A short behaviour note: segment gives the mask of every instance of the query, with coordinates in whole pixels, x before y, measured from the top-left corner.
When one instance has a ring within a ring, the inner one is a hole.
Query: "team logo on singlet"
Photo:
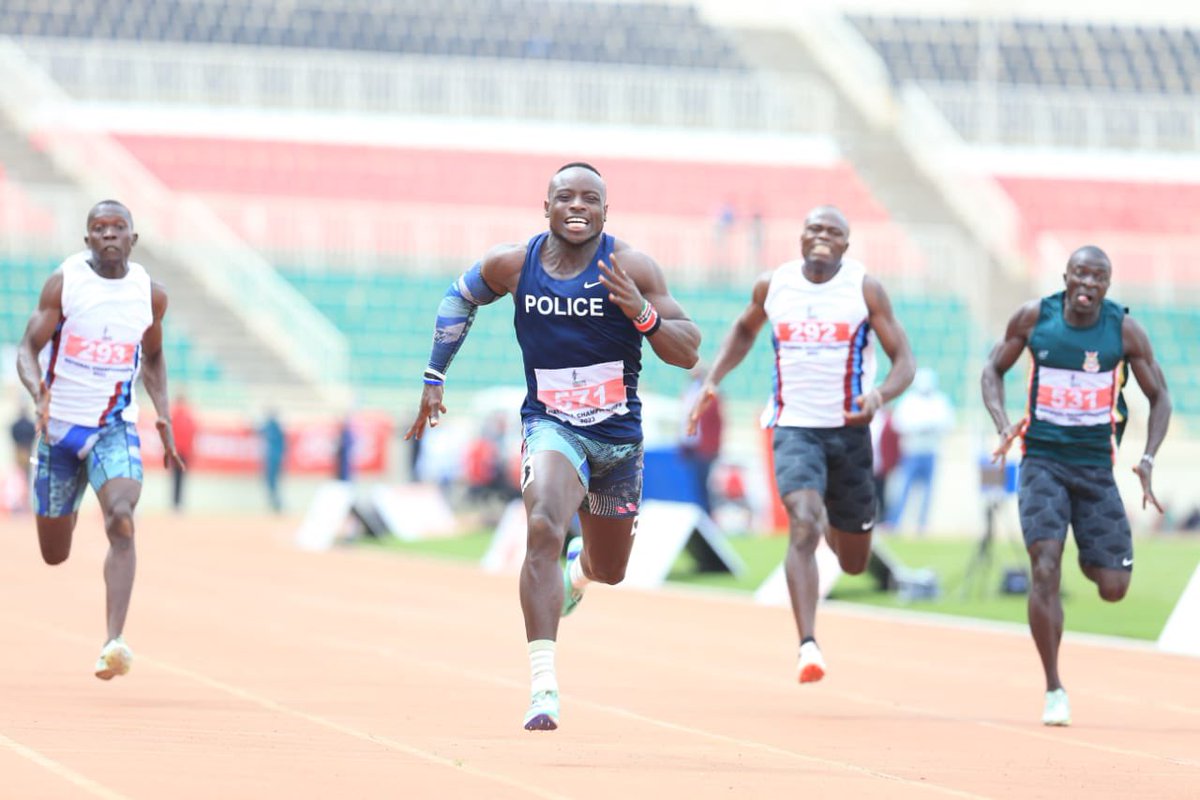
[[[1100,371],[1100,364],[1098,355],[1098,351],[1085,351],[1085,356],[1082,367],[1085,372],[1092,373],[1096,373]]]

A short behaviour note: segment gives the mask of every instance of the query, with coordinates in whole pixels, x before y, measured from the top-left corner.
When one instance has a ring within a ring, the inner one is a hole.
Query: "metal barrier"
[[[491,118],[752,131],[830,133],[834,130],[835,97],[821,80],[790,77],[786,96],[772,79],[752,72],[655,68],[539,61],[536,65],[512,59],[450,58],[209,45],[112,42],[27,37],[17,40],[24,52],[77,100],[220,106],[224,107]]]

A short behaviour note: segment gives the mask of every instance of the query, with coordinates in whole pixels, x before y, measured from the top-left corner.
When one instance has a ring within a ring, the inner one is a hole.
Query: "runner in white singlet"
[[[688,419],[692,429],[706,405],[715,397],[719,381],[745,358],[763,325],[770,324],[776,359],[771,397],[762,417],[763,426],[772,429],[775,481],[790,523],[785,570],[800,643],[798,679],[802,684],[820,680],[827,668],[815,640],[815,612],[820,593],[815,552],[821,537],[826,539],[846,573],[861,574],[868,562],[876,506],[869,422],[882,405],[904,391],[914,377],[915,365],[906,334],[893,315],[890,301],[881,284],[858,262],[842,258],[849,244],[849,226],[844,216],[834,207],[818,207],[808,214],[801,240],[802,259],[789,262],[755,280],[750,303],[730,329]],[[875,388],[875,337],[891,360],[893,366],[883,383]]]
[[[93,672],[104,680],[127,673],[133,654],[122,638],[136,566],[133,514],[140,496],[143,473],[136,422],[138,410],[134,386],[139,374],[159,416],[156,424],[164,449],[164,465],[180,464],[169,421],[166,368],[162,348],[162,322],[168,303],[166,289],[152,282],[143,267],[128,260],[137,238],[129,210],[119,202],[108,200],[95,205],[88,214],[85,240],[89,249],[68,258],[46,281],[18,349],[18,375],[36,404],[39,439],[33,497],[40,548],[45,562],[58,565],[69,556],[79,505],[89,483],[96,492],[104,517],[109,546],[104,572],[107,589],[107,637]]]

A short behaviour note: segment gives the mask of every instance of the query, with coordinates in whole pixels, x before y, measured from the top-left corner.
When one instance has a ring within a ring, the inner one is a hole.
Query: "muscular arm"
[[[890,370],[884,381],[875,389],[856,399],[861,411],[846,413],[847,425],[866,425],[883,404],[903,393],[912,382],[915,372],[915,360],[905,331],[895,318],[890,300],[880,281],[867,275],[863,284],[863,294],[868,310],[869,324],[875,332],[881,347],[892,362]]]
[[[163,465],[169,469],[175,463],[181,470],[186,468],[176,448],[170,416],[166,366],[163,348],[163,322],[168,306],[168,295],[164,286],[158,283],[152,283],[152,322],[142,336],[142,383],[155,408],[157,418],[155,424],[163,446]]]
[[[1153,459],[1166,435],[1172,410],[1172,406],[1164,375],[1155,357],[1147,334],[1142,326],[1128,314],[1124,319],[1122,329],[1123,342],[1126,359],[1150,405],[1145,455],[1133,469],[1141,481],[1144,493],[1143,508],[1150,502],[1162,513],[1161,506],[1154,496],[1151,485]]]
[[[1005,406],[1003,377],[1016,362],[1025,348],[1039,315],[1040,301],[1036,300],[1024,305],[1016,311],[1007,324],[1004,339],[993,348],[986,362],[981,375],[981,389],[983,402],[992,418],[1001,439],[995,455],[1001,459],[1023,427],[1024,419],[1015,424],[1010,423]]]
[[[610,265],[600,261],[600,278],[610,293],[610,298],[631,320],[636,318],[644,307],[644,301],[649,301],[657,312],[660,322],[658,329],[646,337],[653,350],[666,363],[688,369],[694,366],[699,358],[698,350],[701,338],[699,329],[669,292],[660,267],[649,256],[628,248],[614,250]]]
[[[18,347],[17,362],[18,376],[35,403],[38,431],[44,431],[48,421],[50,390],[45,386],[38,358],[39,354],[54,334],[63,318],[61,301],[63,282],[62,271],[55,271],[45,282],[36,308],[28,320],[26,328]]]
[[[168,297],[165,287],[157,283],[152,283],[152,305],[153,319],[151,324],[144,333],[142,339],[142,383],[155,408],[158,418],[166,420],[170,420],[165,358],[163,350],[163,321],[168,305]]]
[[[733,323],[722,342],[714,362],[689,412],[687,431],[689,436],[695,434],[699,420],[705,409],[715,398],[720,381],[742,361],[750,351],[759,332],[767,320],[765,302],[771,278],[771,272],[765,272],[758,276],[753,287],[750,301],[737,319]]]
[[[443,402],[445,376],[451,362],[465,340],[479,306],[489,304],[505,294],[515,291],[525,257],[525,244],[506,244],[491,249],[478,264],[469,269],[452,283],[439,303],[430,358],[425,375],[425,381],[417,416],[403,438],[420,438],[427,426],[436,427],[446,409]]]

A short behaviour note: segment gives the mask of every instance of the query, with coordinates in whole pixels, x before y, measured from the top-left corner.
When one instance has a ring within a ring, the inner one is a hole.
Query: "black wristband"
[[[656,316],[655,322],[649,330],[645,331],[643,335],[646,337],[653,335],[661,326],[663,321],[661,316]]]

